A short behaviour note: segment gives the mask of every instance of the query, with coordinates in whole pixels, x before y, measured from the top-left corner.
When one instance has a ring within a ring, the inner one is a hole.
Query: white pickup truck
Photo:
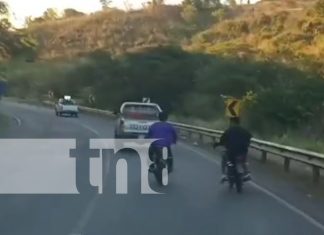
[[[158,114],[162,111],[158,104],[152,103],[130,102],[126,102],[121,105],[119,116],[116,122],[115,131],[115,138],[144,138],[148,132],[150,126],[154,123],[158,121]]]
[[[63,97],[65,98],[60,98],[56,104],[55,105],[55,113],[57,116],[61,116],[64,114],[69,114],[67,115],[78,117],[79,110],[78,107],[74,101],[69,97]]]

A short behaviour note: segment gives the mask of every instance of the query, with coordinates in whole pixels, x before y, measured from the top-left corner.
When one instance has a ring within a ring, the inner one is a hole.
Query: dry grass
[[[125,51],[130,48],[153,44],[163,44],[171,42],[169,37],[171,24],[181,21],[180,10],[178,7],[165,6],[154,10],[146,10],[126,12],[114,9],[95,13],[91,15],[64,19],[35,24],[30,27],[29,31],[39,39],[40,43],[40,49],[39,53],[41,58],[66,57],[70,57],[85,53],[91,52],[100,49],[108,50],[114,53],[119,53]]]
[[[289,0],[283,1],[273,0],[259,2],[253,5],[246,5],[228,10],[227,19],[219,24],[211,25],[204,31],[206,24],[193,30],[181,19],[181,6],[164,6],[127,12],[114,9],[94,13],[90,15],[45,22],[33,25],[28,29],[40,40],[39,57],[48,59],[60,57],[73,57],[99,50],[109,51],[113,54],[121,54],[134,49],[148,46],[176,44],[180,45],[185,42],[184,48],[195,50],[202,50],[215,54],[230,50],[226,53],[241,53],[242,47],[237,45],[244,45],[244,52],[248,48],[248,54],[258,54],[262,56],[277,56],[283,51],[283,47],[287,44],[287,39],[282,40],[285,36],[280,35],[292,35],[303,34],[300,27],[300,22],[310,20],[306,15],[308,9],[314,5],[315,1],[301,1]],[[317,39],[310,43],[306,43],[302,37],[300,40],[291,42],[291,54],[297,57],[312,56],[319,58],[322,54],[322,39]],[[202,12],[199,14],[210,16],[211,12]],[[238,43],[231,43],[234,47],[229,46],[228,41],[232,40]],[[315,34],[306,32],[307,36]],[[190,43],[190,38],[193,38],[193,43]]]

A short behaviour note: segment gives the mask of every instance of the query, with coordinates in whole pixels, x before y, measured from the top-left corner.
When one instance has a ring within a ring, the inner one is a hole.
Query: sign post
[[[51,90],[49,90],[48,93],[48,97],[50,100],[54,98],[54,92]]]
[[[241,99],[230,96],[221,95],[225,103],[225,116],[231,118],[240,117],[241,115],[242,110],[246,108],[248,104],[252,104],[255,103],[257,96],[253,91],[248,91]]]
[[[88,100],[89,104],[93,105],[93,103],[94,105],[96,100],[94,95],[90,94],[88,98]]]
[[[150,103],[150,98],[148,97],[143,97],[142,100],[143,103]]]

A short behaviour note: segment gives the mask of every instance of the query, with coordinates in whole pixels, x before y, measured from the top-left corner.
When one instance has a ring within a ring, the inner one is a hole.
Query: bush
[[[324,17],[324,0],[317,0],[316,5],[315,3],[314,9],[318,16],[323,17]]]
[[[221,21],[225,19],[227,12],[225,9],[226,8],[220,8],[218,9],[212,13],[212,16],[216,18],[217,21]]]
[[[223,36],[225,40],[226,39],[232,39],[236,38],[241,37],[245,34],[248,34],[249,32],[249,26],[247,22],[245,21],[241,21],[228,20],[221,22],[214,31]]]
[[[196,7],[192,5],[185,5],[183,8],[182,12],[181,13],[182,18],[188,23],[193,23],[197,22],[198,18],[198,11]]]

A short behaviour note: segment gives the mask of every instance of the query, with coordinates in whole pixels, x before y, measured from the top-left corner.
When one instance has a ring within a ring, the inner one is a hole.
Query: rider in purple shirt
[[[159,113],[159,118],[160,122],[154,123],[149,129],[148,133],[147,138],[152,139],[159,139],[155,141],[154,141],[151,146],[149,152],[149,153],[151,160],[154,153],[159,156],[161,156],[163,147],[166,147],[168,151],[168,155],[170,167],[170,171],[172,170],[173,164],[172,154],[171,147],[172,144],[176,144],[177,140],[177,134],[175,129],[171,124],[167,122],[168,116],[168,114],[164,112]]]
[[[148,134],[148,138],[153,139],[160,139],[153,143],[154,146],[159,147],[169,147],[173,144],[176,144],[177,139],[177,135],[176,131],[173,126],[169,123],[163,120],[161,120],[161,116],[166,115],[162,113],[159,116],[161,121],[153,124],[149,129]]]

